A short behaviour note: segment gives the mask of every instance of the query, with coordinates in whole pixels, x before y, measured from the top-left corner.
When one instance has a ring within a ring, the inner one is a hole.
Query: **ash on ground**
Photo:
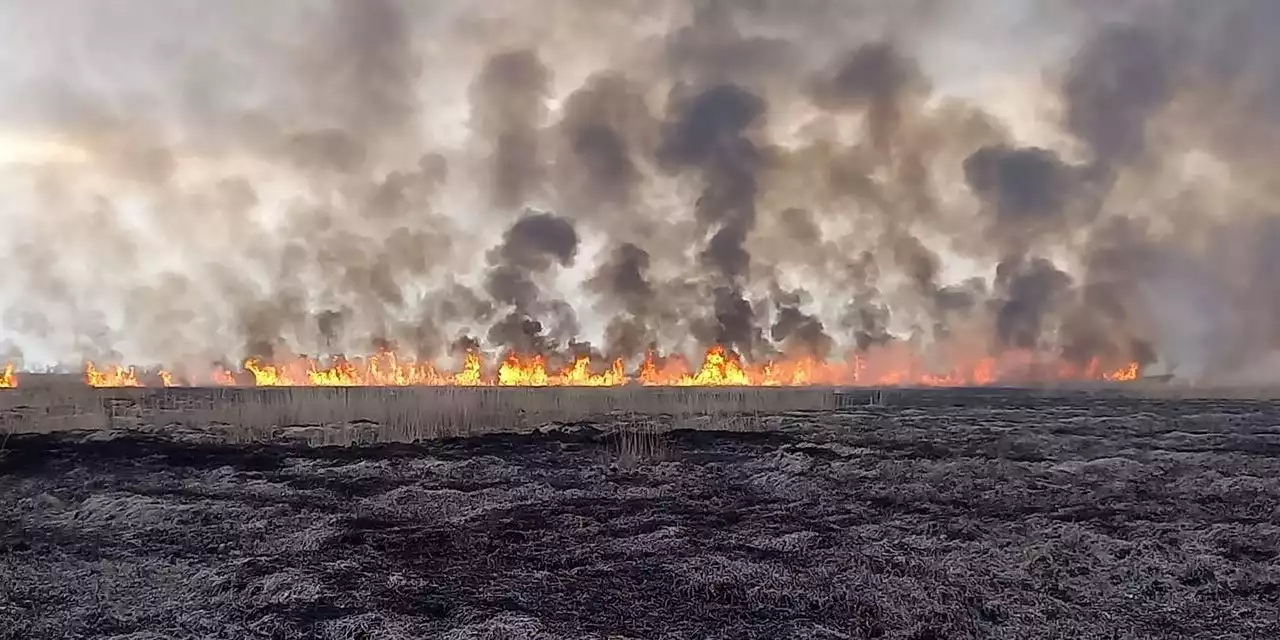
[[[914,397],[910,406],[871,406],[778,416],[770,432],[632,431],[582,425],[427,443],[344,447],[230,443],[148,434],[13,436],[0,460],[0,638],[441,638],[452,639],[653,638],[1277,638],[1280,631],[1280,413],[1272,403],[1246,400],[1168,400],[1010,395]]]

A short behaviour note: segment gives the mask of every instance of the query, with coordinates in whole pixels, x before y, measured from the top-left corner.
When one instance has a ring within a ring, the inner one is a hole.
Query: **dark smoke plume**
[[[591,289],[633,316],[646,318],[653,310],[653,298],[655,291],[648,279],[648,273],[650,266],[650,255],[643,249],[632,243],[622,243],[600,267],[588,284]]]
[[[625,208],[632,204],[643,177],[640,161],[641,155],[651,152],[657,125],[646,104],[643,88],[621,74],[605,73],[590,77],[585,85],[567,97],[558,127],[563,138],[558,180],[561,189],[576,203],[575,210],[603,207]]]
[[[557,266],[571,267],[577,255],[579,237],[572,222],[551,213],[530,211],[521,217],[504,233],[502,243],[488,255],[489,269],[485,282],[485,289],[496,302],[510,309],[507,315],[492,326],[488,334],[489,343],[524,352],[545,353],[553,348],[554,341],[544,335],[544,324],[534,317],[548,312],[559,317],[559,327],[569,323],[576,325],[576,319],[566,319],[563,305],[555,300],[542,300],[542,290],[536,278]]]
[[[817,81],[812,89],[814,100],[820,107],[833,111],[863,110],[866,114],[866,126],[869,140],[878,151],[887,152],[901,123],[903,102],[911,91],[923,89],[924,80],[914,61],[900,53],[892,43],[882,41],[863,45],[850,53],[828,74]]]
[[[965,159],[963,166],[966,181],[975,194],[989,203],[995,216],[989,227],[993,236],[1004,238],[1022,238],[1057,231],[1071,223],[1064,218],[1078,180],[1075,169],[1062,161],[1056,153],[1042,148],[1013,148],[1005,146],[984,146]]]
[[[86,357],[191,365],[392,347],[428,357],[479,348],[640,358],[648,350],[698,352],[717,342],[754,357],[921,351],[923,355],[1021,350],[1078,365],[1139,362],[1205,380],[1235,376],[1280,381],[1280,291],[1274,283],[1280,193],[1273,176],[1280,144],[1280,82],[1274,70],[1276,3],[1263,0],[1194,3],[1171,0],[1027,4],[1014,18],[1001,3],[657,0],[644,6],[653,22],[616,3],[411,3],[396,1],[285,3],[153,3],[147,7],[52,0],[8,8],[0,34],[25,43],[0,91],[0,195],[5,199],[4,278],[0,283],[0,351],[33,362],[77,362]]]
[[[770,334],[773,343],[780,345],[782,352],[792,356],[812,357],[824,360],[831,355],[835,347],[835,341],[828,335],[823,322],[818,316],[804,312],[803,307],[809,297],[805,291],[783,291],[775,285],[773,293],[775,308],[775,315]]]
[[[760,97],[736,85],[724,84],[711,87],[689,98],[673,94],[674,115],[668,122],[659,155],[660,163],[673,169],[695,168],[699,170],[704,188],[695,205],[695,219],[702,225],[712,229],[712,235],[699,255],[700,261],[718,277],[713,292],[714,341],[748,352],[755,350],[757,330],[753,311],[742,290],[752,262],[745,243],[756,222],[757,173],[765,162],[764,154],[746,133],[765,115],[766,104]]]
[[[1062,89],[1066,107],[1065,126],[1092,148],[1096,160],[1103,163],[1128,162],[1140,155],[1146,147],[1148,119],[1173,97],[1174,75],[1169,52],[1162,50],[1165,44],[1159,34],[1138,26],[1118,25],[1104,28],[1090,39],[1073,61]]]
[[[998,342],[1001,346],[1022,349],[1035,349],[1041,347],[1046,325],[1061,308],[1070,292],[1073,283],[1071,277],[1057,268],[1051,261],[1043,258],[1033,258],[1029,260],[1009,260],[1002,262],[997,272],[995,286],[997,298],[993,301],[996,312],[996,329]]]
[[[485,140],[489,149],[491,201],[497,208],[514,209],[525,205],[543,180],[545,171],[539,145],[539,129],[545,116],[545,101],[551,76],[535,52],[527,50],[500,53],[489,58],[471,90],[473,127]]]

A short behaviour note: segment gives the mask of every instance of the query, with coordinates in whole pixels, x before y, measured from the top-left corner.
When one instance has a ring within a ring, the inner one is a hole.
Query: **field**
[[[399,390],[78,390],[53,386],[0,394],[0,422],[10,433],[0,455],[0,638],[441,638],[452,639],[653,638],[1199,638],[1274,639],[1280,635],[1280,416],[1274,402],[1246,398],[1179,398],[1113,390]]]

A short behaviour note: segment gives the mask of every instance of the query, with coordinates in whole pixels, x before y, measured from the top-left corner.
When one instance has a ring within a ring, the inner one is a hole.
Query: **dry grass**
[[[673,449],[665,434],[666,430],[653,421],[639,420],[627,424],[609,434],[606,440],[607,451],[612,458],[609,462],[621,470],[632,471],[644,463],[668,461],[673,457]]]
[[[355,388],[94,389],[68,384],[53,384],[0,392],[0,427],[9,432],[30,433],[107,428],[186,429],[220,429],[237,440],[256,440],[284,436],[328,443],[360,441],[409,441],[485,433],[522,431],[550,424],[613,419],[635,424],[637,420],[648,420],[665,428],[714,428],[722,430],[757,430],[767,428],[778,415],[791,411],[821,411],[837,409],[847,399],[833,389],[724,388],[720,389],[654,388],[645,387],[524,389],[518,388]]]

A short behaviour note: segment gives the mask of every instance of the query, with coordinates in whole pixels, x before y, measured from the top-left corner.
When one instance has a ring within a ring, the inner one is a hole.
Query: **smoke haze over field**
[[[941,356],[1028,349],[1074,363],[1136,361],[1199,379],[1280,382],[1280,184],[1273,175],[1280,158],[1280,6],[1268,0],[978,1],[971,2],[579,0],[466,2],[177,0],[0,2],[0,33],[13,53],[0,70],[0,251],[0,349],[30,365],[85,360],[198,364],[301,353],[366,353],[385,344],[420,357],[452,357],[469,344],[542,353],[588,352],[634,360],[651,347],[691,353],[716,342],[754,358],[800,355],[830,356],[902,345]]]

